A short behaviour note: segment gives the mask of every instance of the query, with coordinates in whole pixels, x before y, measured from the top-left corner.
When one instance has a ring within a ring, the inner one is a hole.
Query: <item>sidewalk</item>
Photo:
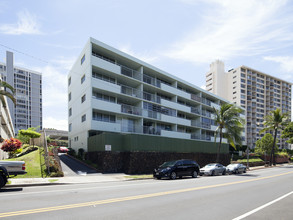
[[[108,182],[119,181],[123,181],[131,179],[132,178],[127,178],[128,175],[123,173],[115,174],[100,174],[102,173],[94,174],[89,174],[81,173],[80,175],[74,176],[63,177],[37,178],[10,178],[9,181],[11,182],[4,187],[16,187],[33,186],[48,185],[69,184],[74,184],[91,183]]]
[[[8,180],[12,183],[6,185],[5,187],[18,187],[33,186],[50,185],[67,184],[71,184],[94,183],[107,182],[122,181],[135,180],[152,179],[152,177],[142,177],[146,175],[142,175],[141,174],[142,178],[138,178],[136,177],[141,175],[136,175],[135,174],[136,178],[132,178],[131,175],[123,174],[125,173],[104,174],[100,173],[92,174],[80,173],[79,175],[75,176],[60,177],[52,178],[11,178]],[[250,169],[246,172],[251,172],[255,170],[262,169],[270,168],[271,167],[258,166],[256,167],[250,167]],[[278,165],[275,166],[285,166],[282,164]]]

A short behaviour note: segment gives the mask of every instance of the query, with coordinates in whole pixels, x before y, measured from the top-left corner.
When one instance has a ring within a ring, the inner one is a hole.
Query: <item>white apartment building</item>
[[[80,148],[87,150],[88,138],[92,136],[107,132],[127,134],[137,134],[170,138],[176,138],[190,140],[198,140],[212,143],[214,148],[214,132],[216,128],[213,119],[213,107],[218,109],[221,103],[226,103],[228,101],[180,79],[140,60],[92,38],[90,38],[81,53],[68,75],[68,111],[69,133],[69,145],[76,150]]]
[[[10,139],[8,138],[14,137],[14,128],[12,120],[10,114],[10,112],[7,105],[5,109],[0,101],[0,122],[1,124],[0,129],[1,141],[3,141],[5,139]],[[0,149],[0,156],[0,160],[8,158],[8,153],[5,152]],[[5,96],[4,99],[7,103],[7,99]],[[0,144],[0,148],[1,148],[2,144],[1,142]]]
[[[16,105],[14,105],[12,101],[8,99],[8,104],[10,112],[14,126],[15,133],[22,129],[26,129],[30,127],[39,127],[40,131],[42,128],[42,77],[41,73],[31,70],[24,68],[14,66],[13,52],[6,51],[6,64],[0,62],[0,73],[4,81],[8,82],[8,83],[14,87],[15,91]]]
[[[263,127],[264,117],[271,111],[280,108],[284,114],[286,111],[291,117],[291,87],[292,83],[282,80],[246,66],[242,66],[232,69],[227,72],[225,70],[224,63],[218,60],[210,64],[210,70],[206,75],[206,90],[226,99],[246,109],[246,138],[247,144],[250,148],[254,148],[256,141],[265,135],[260,133],[260,131]],[[280,138],[280,132],[278,135],[279,142],[278,144],[280,148],[289,147],[285,140]]]

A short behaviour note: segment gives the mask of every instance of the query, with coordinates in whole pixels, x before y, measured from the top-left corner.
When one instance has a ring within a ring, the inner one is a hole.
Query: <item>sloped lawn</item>
[[[17,158],[8,159],[6,160],[13,161],[25,161],[26,166],[26,170],[27,174],[23,175],[19,175],[13,178],[37,178],[42,177],[40,165],[40,149],[39,149],[30,153]],[[44,159],[42,155],[41,154],[42,164],[44,164]],[[43,172],[44,176],[45,178],[45,172]]]

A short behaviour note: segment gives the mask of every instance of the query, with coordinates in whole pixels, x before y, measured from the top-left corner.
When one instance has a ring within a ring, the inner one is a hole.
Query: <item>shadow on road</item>
[[[249,174],[245,173],[247,174],[233,174],[236,176],[251,177],[257,177],[261,175],[253,174]]]
[[[1,190],[0,188],[0,192],[10,192],[23,191],[23,188],[2,188]]]

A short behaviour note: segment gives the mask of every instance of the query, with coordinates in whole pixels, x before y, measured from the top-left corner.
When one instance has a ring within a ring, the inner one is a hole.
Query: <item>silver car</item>
[[[234,163],[236,164],[229,164],[226,168],[226,172],[229,174],[233,174],[246,173],[246,169],[247,169],[245,165],[238,163]]]
[[[201,177],[203,175],[210,175],[212,176],[221,174],[224,175],[226,174],[226,167],[221,164],[217,163],[210,163],[212,164],[208,164],[204,167],[200,169],[200,173]]]

